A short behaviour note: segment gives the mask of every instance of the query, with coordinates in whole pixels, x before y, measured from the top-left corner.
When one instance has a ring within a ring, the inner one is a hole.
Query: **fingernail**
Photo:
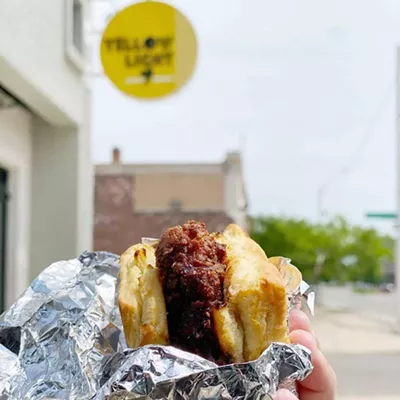
[[[294,308],[294,310],[293,308],[290,312],[290,315],[299,315],[304,316],[308,318],[308,317],[302,310]]]
[[[308,325],[310,322],[308,321],[310,321],[307,315],[303,311],[295,309],[294,309],[292,310],[291,310],[289,318],[289,327],[291,330],[292,326],[292,320],[295,319],[306,321],[307,321]]]
[[[286,389],[280,389],[274,396],[273,394],[273,399],[278,400],[291,400],[295,399],[294,395],[289,391]]]

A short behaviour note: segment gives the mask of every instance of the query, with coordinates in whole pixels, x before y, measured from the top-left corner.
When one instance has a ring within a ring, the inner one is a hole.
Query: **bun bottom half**
[[[287,321],[288,301],[287,290],[288,280],[283,273],[288,268],[278,268],[277,259],[270,262],[262,248],[236,225],[229,225],[222,234],[213,234],[216,241],[226,246],[226,270],[224,282],[224,306],[212,309],[212,319],[217,339],[221,350],[232,363],[245,362],[257,359],[272,342],[289,343]],[[156,266],[155,247],[144,244],[137,244],[128,249],[120,258],[120,285],[118,295],[118,301],[128,347],[134,348],[150,344],[169,345],[167,311],[159,271]],[[292,270],[291,275],[298,276]]]

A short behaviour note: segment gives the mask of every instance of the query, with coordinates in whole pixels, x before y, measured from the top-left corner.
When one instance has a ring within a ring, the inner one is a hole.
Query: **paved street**
[[[396,312],[396,298],[395,293],[370,293],[362,294],[354,292],[351,287],[334,287],[324,286],[318,294],[317,301],[326,308],[338,311],[342,310],[355,312],[358,314],[363,314],[375,319],[381,319],[387,321],[393,320]]]
[[[326,355],[331,362],[337,374],[338,382],[338,392],[339,396],[370,396],[376,399],[381,399],[381,396],[394,396],[400,400],[400,381],[399,377],[400,363],[400,353],[394,354],[383,353],[369,354],[352,354],[335,353]]]
[[[356,311],[334,311],[318,307],[313,322],[314,327],[320,341],[321,347],[331,362],[336,372],[338,379],[338,400],[391,400],[400,399],[400,381],[399,377],[400,365],[400,335],[394,334],[391,328],[385,323],[364,314],[364,307]]]

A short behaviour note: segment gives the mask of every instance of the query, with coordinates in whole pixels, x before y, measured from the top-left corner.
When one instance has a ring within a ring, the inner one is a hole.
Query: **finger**
[[[294,331],[299,330],[305,331],[311,333],[315,338],[317,343],[317,347],[320,348],[319,342],[313,329],[309,318],[303,311],[296,309],[295,309],[291,311],[289,318],[289,328],[290,332]]]
[[[289,327],[290,331],[301,330],[312,333],[312,329],[310,320],[306,314],[302,311],[297,309],[293,309],[290,314],[289,319]]]
[[[308,348],[311,352],[311,360],[314,368],[311,374],[303,381],[299,382],[298,388],[301,400],[316,400],[322,398],[315,395],[324,395],[323,400],[333,400],[334,398],[336,387],[336,376],[328,361],[323,354],[318,348],[316,339],[311,333],[301,330],[296,330],[290,333],[290,338],[291,342],[300,344]]]
[[[274,398],[274,400],[298,400],[291,392],[285,389],[280,389],[276,394]]]

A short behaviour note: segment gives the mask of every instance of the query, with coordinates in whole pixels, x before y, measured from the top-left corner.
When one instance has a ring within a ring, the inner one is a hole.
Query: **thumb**
[[[295,396],[289,391],[285,389],[279,389],[274,398],[274,400],[298,400],[296,396]]]

